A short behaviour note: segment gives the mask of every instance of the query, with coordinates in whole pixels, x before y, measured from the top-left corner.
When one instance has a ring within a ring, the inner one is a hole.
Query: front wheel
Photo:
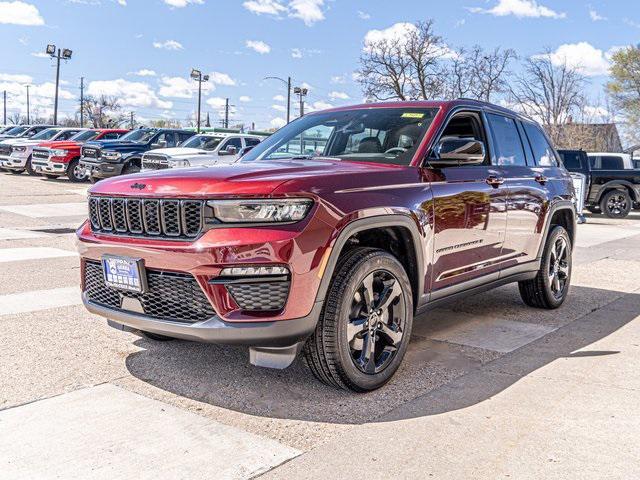
[[[604,195],[600,204],[602,212],[609,218],[625,218],[629,213],[631,209],[632,201],[627,191],[625,190],[611,190]]]
[[[307,341],[304,348],[304,356],[311,370],[317,378],[328,385],[359,392],[371,391],[380,387],[390,380],[400,366],[410,340],[413,317],[413,306],[411,286],[404,268],[394,256],[382,250],[367,248],[356,248],[346,253],[336,268],[325,302],[324,308],[313,335]]]
[[[572,253],[571,240],[567,231],[561,226],[554,226],[546,241],[540,269],[534,279],[519,282],[519,289],[522,300],[529,306],[538,308],[551,309],[558,308],[565,300],[569,290],[572,268]]]
[[[130,163],[129,164],[125,166],[122,172],[123,175],[126,175],[140,172],[140,168],[137,164]]]
[[[25,171],[23,170],[15,170],[11,169],[7,171],[10,172],[10,173],[16,175],[21,174]]]
[[[82,167],[81,167],[78,159],[73,159],[69,164],[67,168],[67,173],[66,171],[67,176],[70,181],[75,183],[84,181],[86,178],[86,170]]]

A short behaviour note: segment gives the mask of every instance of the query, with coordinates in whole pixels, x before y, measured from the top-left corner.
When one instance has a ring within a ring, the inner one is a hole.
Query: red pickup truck
[[[36,172],[41,174],[50,179],[54,179],[62,175],[66,175],[72,182],[79,182],[86,179],[86,175],[84,170],[79,164],[79,159],[81,155],[81,146],[86,142],[92,140],[111,140],[116,139],[129,131],[125,129],[93,129],[81,131],[73,137],[66,141],[44,142],[34,148],[32,156],[32,166]]]
[[[98,182],[88,193],[89,218],[77,231],[81,260],[83,301],[89,311],[107,318],[117,329],[137,331],[152,339],[174,338],[248,346],[252,364],[283,369],[302,351],[313,373],[328,385],[358,391],[374,390],[387,382],[398,368],[410,341],[413,316],[443,304],[504,284],[517,282],[523,303],[536,308],[557,309],[569,293],[576,226],[575,195],[572,180],[541,127],[525,117],[495,105],[462,99],[448,102],[408,102],[369,104],[311,113],[288,124],[245,154],[237,164],[212,168],[174,169],[115,177]]]

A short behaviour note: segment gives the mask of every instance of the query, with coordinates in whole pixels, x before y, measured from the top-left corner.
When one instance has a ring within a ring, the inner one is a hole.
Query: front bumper
[[[9,156],[0,156],[0,164],[3,168],[17,170],[24,170],[26,167],[27,157],[22,157],[11,155]]]
[[[85,158],[80,158],[80,165],[85,169],[86,175],[95,178],[106,178],[121,175],[124,167],[124,163],[112,163],[104,161],[92,161]]]
[[[32,166],[36,172],[45,174],[60,175],[65,174],[68,165],[67,163],[55,162],[49,160],[32,158]]]

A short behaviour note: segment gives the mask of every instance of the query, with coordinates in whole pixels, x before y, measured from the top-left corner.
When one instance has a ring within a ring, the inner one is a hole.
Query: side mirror
[[[431,166],[438,168],[457,166],[474,165],[479,165],[484,162],[486,154],[484,143],[472,138],[446,137],[441,139],[434,149],[428,161]]]
[[[246,146],[239,151],[238,157],[240,158],[242,157],[254,148],[256,146]]]
[[[219,155],[222,156],[229,155],[227,156],[232,156],[237,154],[237,152],[238,152],[236,147],[232,145],[228,145],[225,150],[223,150],[219,151]]]

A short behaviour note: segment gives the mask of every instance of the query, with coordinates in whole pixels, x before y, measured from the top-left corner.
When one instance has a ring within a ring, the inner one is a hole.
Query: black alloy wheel
[[[632,201],[627,191],[619,190],[611,190],[604,195],[601,204],[601,209],[606,216],[610,218],[624,218],[629,214],[632,205]]]

